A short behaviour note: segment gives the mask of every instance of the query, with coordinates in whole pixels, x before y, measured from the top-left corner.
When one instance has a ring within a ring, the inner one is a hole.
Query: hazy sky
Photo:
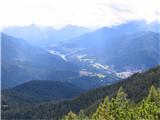
[[[99,26],[109,26],[115,24],[116,24],[127,21],[127,20],[144,19],[150,22],[158,18],[159,13],[158,10],[160,7],[160,0],[0,0],[0,26],[17,25],[26,25],[34,23],[35,24],[42,25],[63,26],[61,25],[71,24],[75,25],[92,27]]]

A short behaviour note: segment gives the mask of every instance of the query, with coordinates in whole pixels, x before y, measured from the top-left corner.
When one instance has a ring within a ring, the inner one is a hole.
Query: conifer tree
[[[65,120],[77,120],[77,115],[71,111],[70,111],[66,117],[65,115]]]
[[[159,120],[160,118],[160,92],[157,90],[156,89],[154,86],[151,86],[151,90],[150,88],[149,94],[146,100],[142,100],[144,101],[142,102],[140,107],[138,108],[138,112],[139,114],[138,115],[140,119],[144,119]]]
[[[117,93],[116,98],[112,98],[110,106],[110,114],[114,119],[119,120],[124,120],[128,118],[129,116],[129,110],[130,112],[129,108],[129,104],[127,98],[127,96],[124,92],[122,87],[120,87]]]
[[[94,112],[93,119],[97,120],[101,120],[99,119],[104,120],[109,118],[109,114],[108,114],[110,109],[109,106],[110,102],[109,104],[109,99],[107,96],[104,100],[99,106],[96,112],[95,114]]]

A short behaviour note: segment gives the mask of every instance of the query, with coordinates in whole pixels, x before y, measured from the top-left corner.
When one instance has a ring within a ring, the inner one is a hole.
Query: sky
[[[147,21],[147,22],[151,22],[157,19],[160,14],[159,10],[160,6],[160,0],[0,0],[0,26],[13,26],[18,25],[22,26],[31,24],[35,24],[45,26],[53,26],[58,27],[63,26],[69,24],[81,26],[92,27],[110,26],[121,23],[131,20],[143,19]]]

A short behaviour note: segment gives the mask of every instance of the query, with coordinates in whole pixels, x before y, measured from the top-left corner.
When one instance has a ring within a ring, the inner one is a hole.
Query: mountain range
[[[138,104],[145,99],[148,94],[149,89],[153,84],[155,88],[160,88],[160,69],[159,62],[160,64],[159,31],[159,22],[147,23],[143,21],[130,21],[109,27],[98,28],[94,30],[83,27],[69,25],[63,28],[58,30],[51,27],[46,27],[34,25],[19,27],[15,26],[4,28],[1,33],[1,65],[2,101],[1,105],[2,119],[60,119],[71,110],[76,113],[78,113],[82,110],[87,117],[92,114],[103,99],[107,96],[111,99],[114,98],[119,88],[122,87],[133,104]]]
[[[69,51],[75,51],[75,53],[82,56],[86,56],[89,58],[96,59],[98,63],[109,65],[107,66],[112,66],[115,70],[119,71],[123,71],[141,69],[145,69],[150,68],[158,64],[159,62],[159,33],[154,31],[158,31],[158,29],[149,29],[151,25],[147,25],[143,23],[139,22],[131,21],[133,22],[124,23],[110,28],[106,27],[99,29],[93,32],[84,34],[69,41],[71,42],[63,44],[62,44],[56,47],[53,47],[53,49],[57,49],[57,51],[61,51],[64,54],[68,55],[68,59],[69,58],[73,57],[73,54],[68,54]]]
[[[86,31],[83,28],[75,26],[68,26],[58,31],[61,33],[67,34],[65,36],[56,33],[56,35],[51,32],[53,28],[48,27],[40,28],[34,25],[22,27],[13,27],[2,30],[8,32],[11,31],[14,36],[21,37],[19,38],[13,37],[8,35],[4,33],[1,33],[2,49],[2,88],[14,87],[15,86],[31,80],[45,80],[62,81],[66,81],[74,84],[77,86],[82,87],[82,89],[88,89],[105,85],[106,84],[111,84],[122,78],[125,78],[138,71],[142,71],[155,66],[159,64],[159,33],[154,31],[158,31],[155,24],[159,24],[156,22],[148,24],[143,21],[130,21],[122,24],[110,27],[104,27],[92,32],[86,33],[87,31],[83,34],[82,31]],[[54,39],[50,40],[44,39],[45,34],[51,37],[56,36],[63,37],[68,35],[71,37],[64,40],[60,38],[63,42],[57,45],[53,43]],[[41,41],[46,42],[48,41],[48,47],[41,47]],[[73,32],[77,31],[81,31],[77,36]],[[22,37],[27,40],[20,39]],[[73,36],[68,34],[73,33]],[[34,44],[34,37],[36,41]],[[36,38],[42,36],[42,38]]]
[[[68,40],[72,38],[77,37],[85,33],[91,32],[92,30],[88,28],[77,26],[72,25],[68,25],[60,29],[56,29],[50,26],[46,27],[44,26],[40,26],[33,24],[32,25],[26,26],[15,26],[7,27],[3,28],[3,32],[14,37],[23,39],[34,45],[45,48],[54,43],[54,44],[56,43],[57,44]]]

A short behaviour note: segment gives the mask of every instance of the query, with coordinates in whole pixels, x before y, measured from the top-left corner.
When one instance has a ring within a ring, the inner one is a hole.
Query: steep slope
[[[52,54],[38,47],[36,47],[21,39],[18,39],[7,35],[3,33],[1,34],[2,54],[2,88],[9,87],[11,87],[29,80],[40,79],[45,79],[49,77],[48,74],[50,74],[54,71],[78,71],[78,67],[75,65],[66,61],[65,61],[60,57]],[[54,76],[54,74],[51,75]]]
[[[110,58],[111,59],[106,60],[106,62],[112,65],[113,65],[119,69],[127,67],[134,68],[150,68],[155,66],[158,65],[159,61],[159,34],[157,33],[151,32],[147,32],[147,31],[145,32],[139,32],[129,35],[127,35],[120,37],[118,43],[120,44],[115,48],[114,49],[113,54],[115,55]]]
[[[66,82],[50,81],[44,80],[46,81],[40,80],[32,80],[34,81],[30,81],[23,84],[10,89],[2,90],[2,93],[5,97],[7,99],[11,102],[16,103],[34,103],[47,101],[51,100],[56,101],[58,100],[69,99],[79,95],[79,94],[83,92],[83,90],[77,87],[72,84]]]
[[[21,119],[26,118],[30,119],[32,118],[51,119],[54,115],[54,118],[58,118],[67,113],[71,110],[77,113],[78,112],[82,109],[86,109],[89,113],[95,110],[96,106],[105,96],[114,97],[118,90],[121,85],[127,94],[129,99],[132,101],[136,102],[141,100],[147,96],[148,94],[149,88],[153,85],[156,87],[160,87],[160,66],[159,66],[142,73],[137,73],[132,76],[129,78],[118,83],[95,89],[89,91],[72,100],[60,102],[58,103],[51,102],[45,103],[39,105],[33,106],[23,107],[25,106],[10,108],[12,107],[8,106],[8,110],[2,111],[2,118],[8,118],[6,119],[13,118],[17,118]],[[9,102],[8,105],[12,105]]]

